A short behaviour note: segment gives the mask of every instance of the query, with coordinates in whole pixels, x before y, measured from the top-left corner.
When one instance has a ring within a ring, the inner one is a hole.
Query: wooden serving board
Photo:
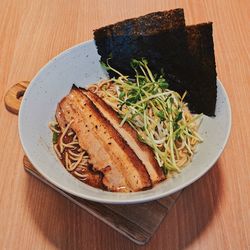
[[[49,186],[80,207],[101,220],[134,242],[141,245],[147,243],[159,226],[162,221],[167,215],[172,207],[175,203],[180,195],[181,191],[165,198],[150,202],[140,204],[128,205],[118,205],[102,204],[82,199],[67,193],[56,187],[39,174],[39,173],[30,162],[26,155],[23,157],[23,163],[25,170]],[[21,99],[29,83],[28,81],[23,81],[13,86],[5,95],[5,106],[11,113],[17,114],[21,103]]]

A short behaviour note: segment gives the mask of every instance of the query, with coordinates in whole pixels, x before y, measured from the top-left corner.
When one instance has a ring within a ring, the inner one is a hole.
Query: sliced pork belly
[[[75,132],[77,134],[80,146],[87,151],[94,169],[101,171],[104,175],[103,180],[103,184],[111,191],[127,192],[134,191],[138,191],[146,188],[151,187],[151,181],[146,168],[134,152],[116,130],[94,105],[91,100],[78,89],[74,86],[69,94],[69,95],[62,99],[62,100],[58,105],[57,111],[61,113],[55,116],[60,118],[62,125],[65,121],[68,123],[72,121],[71,127]]]
[[[134,151],[145,166],[150,176],[152,183],[156,183],[161,181],[165,179],[165,176],[161,168],[156,160],[153,152],[151,148],[137,139],[137,134],[135,130],[126,122],[121,128],[120,124],[121,120],[117,115],[116,111],[114,110],[107,104],[99,96],[92,92],[82,89],[83,93],[89,97],[89,98],[99,110],[102,114],[105,117],[127,142],[128,144]]]
[[[60,107],[60,105],[57,106],[56,115],[56,119],[61,129],[65,128],[67,123],[67,121],[66,121],[63,113]]]

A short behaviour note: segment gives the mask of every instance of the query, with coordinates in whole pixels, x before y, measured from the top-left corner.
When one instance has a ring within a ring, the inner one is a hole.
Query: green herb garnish
[[[56,144],[58,142],[59,134],[53,131],[53,135],[52,138],[53,144]]]
[[[139,140],[147,144],[153,149],[156,159],[166,175],[171,171],[180,171],[177,162],[178,158],[176,146],[176,142],[184,144],[188,152],[191,154],[190,143],[191,138],[195,138],[199,142],[202,140],[194,130],[194,122],[201,116],[194,116],[189,122],[185,117],[183,111],[185,107],[183,100],[186,93],[181,97],[178,93],[168,89],[169,85],[165,78],[163,70],[158,74],[152,73],[147,60],[143,58],[141,60],[133,59],[129,65],[134,69],[135,75],[131,78],[114,69],[109,63],[109,59],[103,66],[107,69],[116,73],[118,77],[111,79],[117,87],[117,95],[106,90],[106,96],[109,101],[115,100],[119,103],[114,107],[122,119],[121,126],[126,122],[130,124],[137,132],[137,136]]]

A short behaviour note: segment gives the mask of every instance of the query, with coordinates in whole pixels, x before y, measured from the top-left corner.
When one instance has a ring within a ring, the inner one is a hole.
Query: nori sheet
[[[186,100],[189,104],[190,110],[195,113],[203,113],[210,116],[215,115],[216,93],[216,75],[212,31],[212,23],[189,26],[185,27],[184,13],[182,9],[177,9],[168,11],[152,13],[138,18],[130,19],[98,29],[94,32],[94,36],[99,54],[101,55],[101,59],[104,63],[109,57],[111,65],[126,75],[133,76],[134,72],[130,65],[131,59],[138,59],[145,58],[149,61],[149,66],[154,73],[160,73],[163,68],[171,88],[181,94],[187,91],[187,96]],[[110,76],[114,76],[113,72],[109,72]]]

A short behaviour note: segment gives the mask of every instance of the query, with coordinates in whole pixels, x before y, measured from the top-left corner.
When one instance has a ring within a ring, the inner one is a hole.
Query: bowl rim
[[[165,192],[153,194],[146,198],[144,197],[140,197],[138,198],[134,197],[128,200],[124,200],[110,199],[100,197],[96,197],[83,193],[80,194],[71,189],[66,188],[62,185],[54,180],[47,174],[42,170],[42,167],[36,167],[36,165],[33,158],[30,154],[28,148],[26,147],[22,133],[22,119],[24,110],[24,106],[27,98],[32,90],[33,83],[35,82],[37,77],[57,58],[64,54],[68,53],[73,49],[82,45],[92,43],[94,40],[88,40],[88,41],[78,44],[74,46],[63,51],[53,58],[40,69],[34,77],[30,83],[23,97],[20,107],[18,119],[18,128],[20,140],[25,153],[29,159],[32,164],[41,175],[52,184],[62,190],[68,193],[78,197],[96,202],[104,203],[109,204],[131,204],[147,202],[165,197],[183,189],[193,183],[200,178],[212,168],[217,161],[220,156],[223,152],[228,141],[231,129],[232,123],[232,112],[231,107],[227,93],[221,81],[217,77],[217,85],[219,84],[225,97],[226,105],[228,109],[228,122],[229,120],[228,128],[224,141],[221,145],[220,150],[217,151],[216,155],[211,163],[198,174],[194,177],[184,182],[180,185]],[[119,195],[123,195],[120,192]]]

